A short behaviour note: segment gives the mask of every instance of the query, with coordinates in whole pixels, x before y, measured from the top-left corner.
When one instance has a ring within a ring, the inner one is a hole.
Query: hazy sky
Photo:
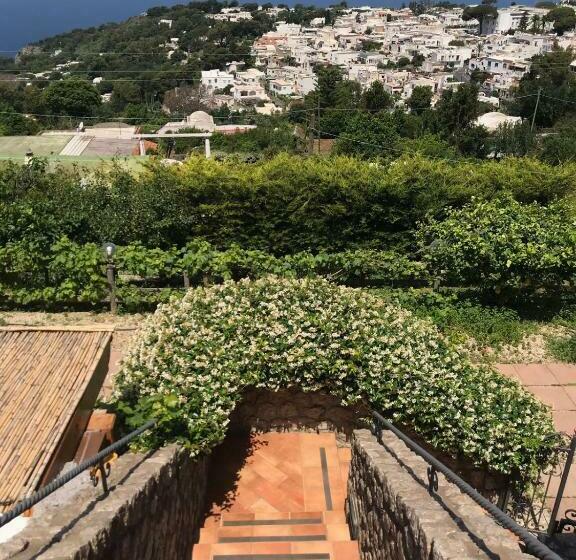
[[[0,0],[0,51],[15,51],[28,43],[59,33],[80,27],[88,27],[111,21],[119,21],[139,13],[154,5],[172,5],[180,3],[187,3],[187,0]],[[383,5],[397,8],[404,1],[408,4],[409,0],[349,0],[349,5]],[[329,5],[336,3],[338,0],[299,0],[305,4]],[[282,0],[288,4],[297,3],[298,0]],[[524,4],[531,4],[534,0],[524,0]],[[501,0],[501,4],[508,5],[508,0]],[[471,3],[475,0],[459,0]]]

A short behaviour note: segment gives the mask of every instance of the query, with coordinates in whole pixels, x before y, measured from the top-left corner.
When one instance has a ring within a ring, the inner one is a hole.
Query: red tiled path
[[[496,366],[498,370],[509,377],[515,378],[544,403],[550,405],[556,429],[571,436],[576,430],[576,364],[554,363],[546,363],[544,364],[500,364]],[[564,510],[576,507],[576,465],[572,465],[568,481],[560,509],[559,514],[563,516]],[[553,477],[547,496],[551,497],[547,502],[552,503],[559,484],[559,477]]]
[[[310,558],[333,560],[355,560],[359,558],[357,543],[351,540],[344,512],[344,504],[350,459],[350,448],[338,447],[334,433],[275,433],[230,437],[214,452],[210,477],[209,498],[210,506],[198,544],[194,545],[193,560],[274,559],[275,555],[284,560],[303,560]]]

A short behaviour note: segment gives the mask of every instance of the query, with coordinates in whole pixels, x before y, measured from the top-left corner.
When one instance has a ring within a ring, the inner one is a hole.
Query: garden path
[[[530,391],[543,402],[551,407],[554,421],[557,430],[572,436],[576,430],[576,364],[553,363],[531,364],[497,364],[497,369],[504,374],[518,380]],[[576,466],[573,464],[559,512],[561,517],[567,509],[576,509]],[[554,478],[548,493],[550,503],[556,495],[559,482],[559,478]]]
[[[351,540],[344,512],[344,504],[350,460],[350,448],[339,446],[334,433],[272,432],[240,436],[228,436],[224,443],[214,451],[208,493],[209,508],[199,540],[193,551],[193,560],[224,559],[228,560],[260,558],[290,560],[294,559],[358,560],[358,544]]]

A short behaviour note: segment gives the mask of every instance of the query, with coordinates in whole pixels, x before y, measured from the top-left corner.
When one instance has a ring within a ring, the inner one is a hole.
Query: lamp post
[[[110,292],[110,309],[111,313],[116,314],[117,312],[116,289],[115,278],[115,266],[113,258],[116,252],[116,247],[114,243],[108,242],[103,245],[103,250],[107,260],[106,274]]]

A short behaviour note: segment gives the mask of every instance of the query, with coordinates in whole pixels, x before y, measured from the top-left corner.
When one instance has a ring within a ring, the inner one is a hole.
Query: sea
[[[0,0],[0,54],[13,57],[19,49],[28,44],[53,35],[74,29],[95,26],[109,22],[118,22],[140,13],[153,6],[164,5],[168,6],[187,3],[181,0]],[[409,0],[349,0],[348,6],[374,6],[399,7],[404,3],[408,4]],[[292,5],[299,2],[308,5],[313,4],[324,7],[337,3],[338,0],[278,0],[278,2]],[[501,7],[510,5],[510,0],[498,0]],[[522,1],[518,0],[518,4],[531,4],[534,0]],[[479,3],[479,0],[470,0],[470,3]],[[467,0],[452,0],[461,3]]]

